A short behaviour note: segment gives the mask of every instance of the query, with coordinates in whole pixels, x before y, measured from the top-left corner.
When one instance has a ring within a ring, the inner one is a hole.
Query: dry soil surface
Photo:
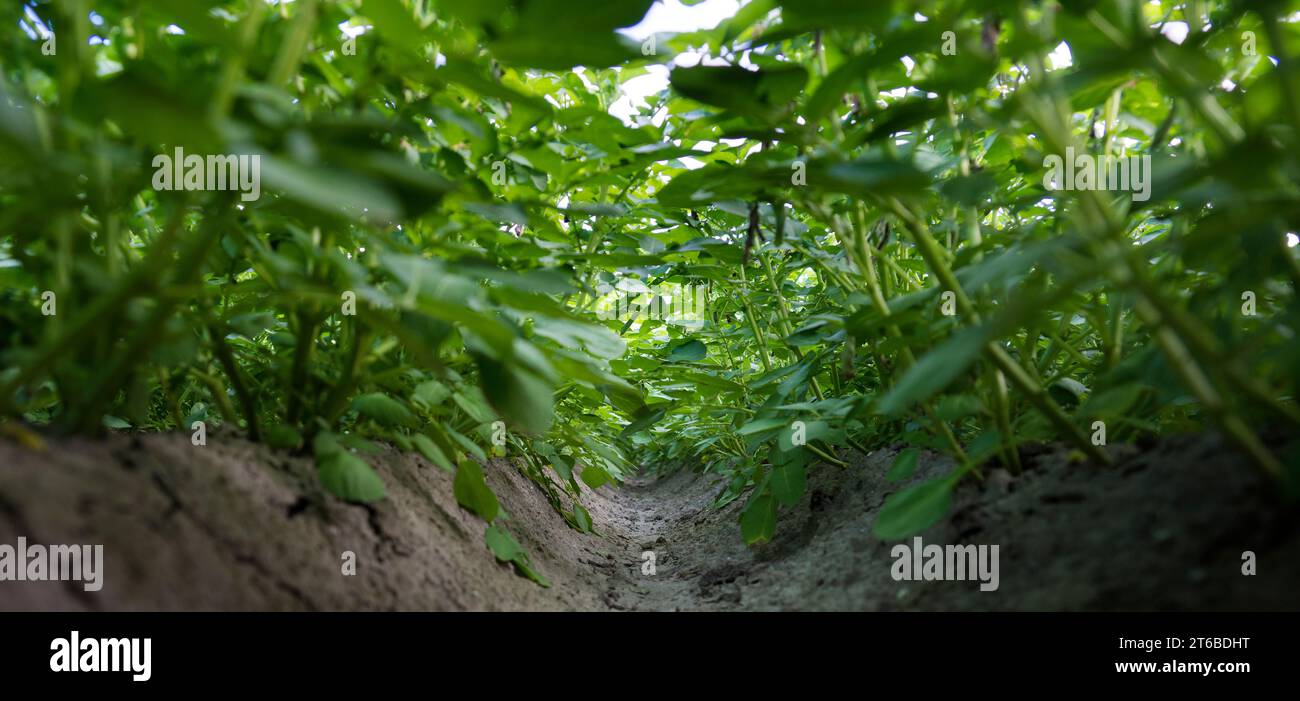
[[[39,452],[0,439],[0,543],[104,544],[104,587],[93,593],[74,583],[0,581],[0,610],[49,610],[1149,610],[1300,609],[1300,511],[1212,435],[1188,436],[1145,446],[1116,448],[1117,466],[1107,468],[1071,463],[1064,450],[1048,446],[1025,454],[1027,470],[1015,478],[998,469],[960,486],[948,517],[921,534],[924,544],[998,545],[999,588],[985,592],[976,581],[897,581],[891,576],[894,544],[875,537],[870,528],[885,498],[903,486],[883,479],[897,448],[844,455],[851,467],[812,466],[805,495],[795,507],[781,509],[775,540],[752,548],[742,542],[737,521],[744,498],[716,510],[712,505],[723,485],[716,476],[681,470],[664,477],[639,477],[583,494],[597,534],[578,533],[554,510],[541,489],[506,461],[494,460],[484,470],[507,515],[504,523],[551,586],[539,587],[494,558],[484,545],[485,523],[455,503],[451,474],[390,447],[368,457],[388,485],[388,498],[372,506],[345,504],[320,493],[311,462],[227,435],[209,435],[208,446],[191,446],[188,435],[114,435],[100,440],[64,439]],[[926,455],[914,479],[926,479],[952,468],[941,456]],[[1254,552],[1257,574],[1242,575],[1244,551]],[[356,575],[343,574],[347,552],[355,556]]]

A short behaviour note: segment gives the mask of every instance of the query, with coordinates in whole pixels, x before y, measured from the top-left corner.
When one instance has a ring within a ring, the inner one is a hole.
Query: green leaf
[[[527,554],[514,538],[504,528],[494,523],[485,530],[485,541],[489,549],[499,561],[512,563],[518,574],[544,587],[550,587],[549,582],[532,568],[530,560]]]
[[[898,160],[892,157],[873,152],[853,161],[847,162],[815,162],[809,164],[807,179],[809,187],[828,192],[840,193],[864,198],[884,194],[913,195],[927,188],[931,181],[929,171],[941,164],[928,157],[924,163]]]
[[[340,452],[344,450],[338,435],[328,431],[322,431],[315,436],[313,440],[313,449],[315,457],[319,461],[323,458],[335,453]]]
[[[444,427],[447,434],[453,442],[471,455],[476,457],[483,462],[488,460],[486,452],[481,447],[468,437],[461,433],[449,427]]]
[[[694,362],[702,360],[707,356],[707,346],[703,343],[697,340],[691,340],[673,348],[666,358],[670,362]]]
[[[789,428],[791,421],[787,418],[771,417],[769,418],[755,419],[748,422],[739,428],[736,433],[741,436],[764,433],[782,428]]]
[[[890,495],[885,501],[872,528],[876,536],[886,540],[904,539],[922,531],[937,522],[946,515],[950,507],[952,494],[956,480],[952,474],[910,486]]]
[[[844,440],[844,432],[833,428],[825,421],[813,420],[815,421],[804,421],[804,444],[817,440],[823,440],[834,444]],[[778,446],[781,451],[791,451],[803,446],[793,444],[795,428],[792,424],[789,430],[781,432],[778,437]]]
[[[339,444],[344,448],[370,454],[376,454],[381,452],[382,448],[374,442],[354,433],[348,433],[338,437]]]
[[[554,36],[528,34],[509,36],[489,44],[490,51],[504,63],[558,71],[580,66],[595,68],[604,68],[618,65],[640,56],[639,45],[621,35],[609,34],[585,34],[564,42],[556,42]]]
[[[967,453],[967,461],[962,467],[967,468],[978,466],[998,452],[1002,443],[1002,435],[996,430],[989,429],[985,431],[968,446]]]
[[[498,416],[488,405],[481,390],[468,386],[464,392],[453,392],[451,396],[454,403],[474,422],[480,424],[486,424],[495,420]]]
[[[262,312],[258,313],[241,314],[231,318],[228,323],[232,330],[250,339],[254,338],[267,329],[273,327],[276,321],[273,314]]]
[[[369,393],[357,397],[353,402],[353,408],[362,416],[389,427],[404,426],[410,426],[414,424],[414,417],[408,409],[400,402],[382,393]]]
[[[456,469],[454,465],[434,441],[424,434],[415,433],[410,437],[414,446],[420,453],[425,458],[435,465],[449,472],[455,472]]]
[[[812,376],[817,358],[813,355],[808,355],[801,361],[790,367],[791,371],[780,383],[775,394],[783,399],[798,390],[805,389],[809,386],[808,380]]]
[[[451,394],[451,390],[437,380],[428,380],[416,386],[412,394],[412,401],[418,406],[428,410],[434,409],[443,403]]]
[[[478,361],[482,391],[488,402],[507,420],[526,433],[534,435],[544,434],[550,427],[553,416],[552,386],[550,382],[518,366],[505,364],[480,355]]]
[[[886,475],[886,479],[891,482],[898,482],[910,478],[916,471],[920,449],[913,447],[899,452],[895,457]]]
[[[383,499],[385,495],[385,487],[383,481],[366,462],[352,453],[344,450],[338,450],[317,458],[318,475],[323,487],[330,493],[343,500],[347,501],[367,503]]]
[[[551,463],[552,469],[566,481],[573,482],[573,462],[565,455],[555,452],[551,458]]]
[[[207,405],[200,402],[192,406],[190,411],[184,418],[181,424],[183,428],[188,428],[192,427],[195,421],[208,421],[209,409]],[[267,430],[268,438],[267,442],[270,444],[269,438],[270,430]]]
[[[917,361],[881,399],[877,408],[880,413],[887,416],[895,416],[913,404],[924,401],[956,379],[979,357],[991,334],[990,328],[986,325],[964,328]]]
[[[1087,402],[1078,410],[1081,415],[1089,417],[1096,417],[1117,416],[1128,410],[1141,396],[1144,386],[1137,383],[1130,383],[1099,391],[1089,396]]]
[[[940,399],[935,409],[936,416],[943,421],[954,421],[978,413],[982,406],[978,397],[966,394],[944,396]]]
[[[591,518],[587,510],[582,505],[575,502],[572,509],[574,520],[580,530],[585,533],[591,533],[593,525]]]
[[[652,426],[665,416],[667,409],[662,407],[655,409],[645,408],[639,415],[621,431],[620,435],[626,437],[644,430]]]
[[[118,417],[110,415],[104,415],[102,421],[102,425],[110,429],[122,430],[131,428],[131,424],[128,422]]]
[[[871,130],[866,137],[867,142],[873,143],[937,117],[946,112],[945,100],[920,97],[913,97],[894,102],[875,116]],[[945,184],[953,181],[948,179]]]
[[[607,471],[600,467],[595,465],[587,465],[583,470],[580,476],[581,480],[590,488],[595,489],[613,480]]]
[[[485,482],[481,466],[474,460],[466,459],[461,461],[453,482],[453,492],[459,504],[490,523],[499,514],[499,503],[495,495]]]
[[[1068,377],[1061,377],[1048,388],[1050,396],[1064,407],[1071,408],[1076,407],[1088,392],[1088,388],[1078,381]]]
[[[842,63],[825,77],[806,101],[803,113],[806,118],[814,122],[830,114],[853,84],[864,79],[875,57],[869,54],[855,57]]]
[[[559,71],[580,65],[591,68],[603,68],[616,65],[641,56],[640,45],[613,30],[637,24],[645,14],[653,0],[604,0],[599,3],[574,3],[567,0],[531,0],[520,4],[519,16],[511,32],[489,44],[490,51],[505,63]]]
[[[796,65],[753,71],[737,66],[700,66],[677,68],[671,74],[671,86],[683,95],[701,102],[766,121],[774,120],[787,110],[807,82],[808,76],[806,69]]]
[[[403,210],[398,199],[373,178],[350,171],[307,166],[289,159],[262,153],[261,161],[261,176],[265,188],[277,190],[290,200],[324,214],[358,221],[379,222],[391,222],[400,219]]]
[[[772,472],[769,484],[772,494],[776,501],[785,506],[794,506],[799,500],[805,491],[806,473],[805,465],[797,461],[775,467]]]
[[[380,36],[411,52],[419,52],[421,45],[427,43],[410,10],[405,7],[400,0],[364,0],[361,11],[374,22]]]
[[[646,14],[654,0],[604,0],[598,3],[575,3],[568,0],[530,0],[522,5],[520,23],[528,31],[555,39],[555,32],[589,33],[594,32],[611,32],[615,29],[637,25]]]
[[[302,435],[294,428],[284,424],[277,424],[269,427],[263,432],[263,438],[267,444],[277,449],[286,450],[296,449],[302,442]]]
[[[476,26],[497,20],[503,15],[511,11],[513,0],[436,0],[436,6],[439,13],[449,19],[454,18],[468,26]]]
[[[743,539],[747,545],[753,545],[769,541],[775,532],[776,514],[776,501],[770,493],[764,493],[750,500],[740,517],[740,521]]]
[[[626,343],[618,335],[603,327],[565,319],[542,317],[534,320],[534,330],[536,334],[550,339],[563,346],[570,347],[580,347],[595,356],[609,359],[622,357],[626,350]]]
[[[894,3],[889,0],[875,0],[871,2],[846,2],[842,0],[781,0],[783,18],[788,22],[802,28],[813,28],[836,29],[859,27],[882,27],[894,11]]]

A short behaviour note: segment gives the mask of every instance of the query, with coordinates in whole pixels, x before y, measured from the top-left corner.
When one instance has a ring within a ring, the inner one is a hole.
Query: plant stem
[[[213,352],[228,378],[234,391],[241,404],[241,409],[246,422],[249,440],[256,442],[260,440],[260,433],[256,408],[256,403],[246,387],[229,345],[225,342],[224,333],[216,319],[210,319],[208,326],[209,333],[213,346]]]
[[[1065,413],[1040,384],[1005,351],[997,341],[989,341],[985,347],[985,353],[1039,412],[1068,440],[1092,459],[1102,464],[1112,464],[1109,454],[1092,444],[1088,437]],[[979,315],[946,262],[924,223],[907,209],[895,198],[888,197],[885,204],[905,223],[927,264],[945,289],[953,292],[958,309],[973,323],[979,324]]]

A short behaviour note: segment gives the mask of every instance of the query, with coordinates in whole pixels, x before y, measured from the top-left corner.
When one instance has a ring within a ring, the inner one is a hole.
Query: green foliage
[[[887,498],[873,527],[874,534],[885,540],[903,539],[921,531],[935,523],[947,513],[956,481],[954,474],[913,485],[891,495]]]
[[[481,466],[473,460],[463,460],[456,472],[454,483],[454,494],[459,504],[489,522],[493,521],[499,512],[499,503],[496,496],[486,484]]]
[[[804,492],[806,483],[806,471],[805,466],[797,461],[773,467],[770,483],[770,488],[773,496],[778,503],[784,506],[793,506],[797,503]]]
[[[672,349],[668,355],[667,360],[671,362],[690,362],[703,360],[707,354],[707,346],[699,341],[695,340],[691,340]]]
[[[643,18],[651,0],[581,3],[533,0],[372,0],[180,3],[104,0],[83,18],[74,3],[27,0],[0,10],[11,31],[0,55],[0,416],[63,431],[190,430],[194,421],[230,427],[285,451],[313,451],[324,488],[344,500],[381,500],[384,485],[363,456],[385,441],[454,473],[457,502],[490,522],[500,511],[481,467],[500,448],[579,531],[592,530],[581,490],[620,481],[639,466],[689,466],[721,476],[718,506],[745,497],[741,534],[752,545],[774,538],[778,510],[798,503],[818,468],[902,439],[910,445],[887,472],[891,481],[911,478],[921,449],[944,451],[957,465],[950,477],[907,487],[886,500],[876,534],[901,538],[941,519],[957,484],[989,461],[1016,472],[1024,442],[1063,440],[1099,463],[1110,457],[1090,440],[1092,421],[1106,421],[1109,442],[1215,426],[1267,473],[1283,470],[1260,427],[1296,424],[1298,261],[1286,238],[1298,230],[1299,30],[1285,4],[1130,2],[995,4],[962,0],[853,2],[752,0],[714,29],[654,37],[653,50],[617,31]],[[155,188],[155,156],[185,153],[260,155],[261,195]],[[1067,153],[1152,158],[1149,200],[1124,191],[1048,190],[1047,157]],[[701,319],[601,314],[602,289],[706,289]],[[630,80],[658,75],[669,82],[620,118],[609,113]],[[530,577],[526,557],[505,531],[490,530],[489,548]],[[1178,21],[1193,28],[1180,44],[1160,33]],[[670,60],[701,46],[717,61]]]
[[[499,561],[511,563],[521,575],[544,587],[550,587],[550,582],[533,569],[528,555],[507,531],[498,524],[493,524],[486,529],[485,536],[485,541],[488,547]]]
[[[368,463],[348,450],[333,434],[323,433],[316,436],[315,449],[319,478],[327,491],[345,501],[362,502],[372,502],[385,498],[385,485]]]
[[[886,476],[889,481],[894,482],[905,480],[909,478],[915,473],[920,452],[918,448],[907,448],[897,454]]]
[[[584,470],[581,475],[581,480],[590,488],[595,489],[611,481],[609,473],[599,466],[591,465]]]
[[[412,414],[399,402],[381,393],[371,393],[357,397],[353,402],[353,406],[361,417],[373,420],[388,427],[408,426],[413,420]]]
[[[770,493],[760,493],[750,500],[740,515],[740,523],[742,536],[747,545],[754,545],[769,541],[775,532],[777,505],[776,499]]]

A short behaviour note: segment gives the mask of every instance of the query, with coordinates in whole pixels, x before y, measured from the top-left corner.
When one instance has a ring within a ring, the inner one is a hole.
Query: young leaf
[[[391,427],[402,426],[411,426],[414,422],[414,418],[410,411],[401,403],[382,393],[369,393],[357,397],[353,402],[353,406],[359,414],[380,424]]]
[[[920,449],[913,447],[899,452],[895,457],[886,475],[886,479],[891,482],[898,482],[910,478],[916,471]]]
[[[437,380],[429,380],[416,386],[412,394],[412,399],[417,405],[427,410],[437,407],[450,396],[451,390]]]
[[[697,340],[691,340],[674,348],[668,355],[667,360],[671,362],[693,362],[703,360],[707,353],[707,346],[703,343]]]
[[[474,460],[466,459],[461,461],[453,483],[453,492],[459,504],[490,523],[499,514],[499,501],[484,480],[481,466]]]
[[[773,468],[769,482],[772,495],[782,506],[793,506],[799,501],[805,490],[806,466],[799,461],[795,461]]]
[[[485,534],[485,542],[494,555],[499,561],[512,563],[518,574],[544,587],[549,587],[550,583],[532,567],[529,556],[507,531],[499,525],[495,524],[487,528]]]
[[[804,439],[805,443],[817,440],[823,440],[833,443],[843,440],[844,434],[843,430],[832,429],[826,421],[804,421]],[[794,444],[793,440],[795,432],[792,427],[778,434],[778,446],[781,451],[787,452],[802,447]]]
[[[741,436],[764,433],[781,428],[789,428],[791,421],[784,418],[771,417],[773,418],[754,419],[748,422],[739,428],[736,433]]]
[[[533,373],[515,365],[508,365],[480,355],[479,364],[483,393],[490,404],[506,419],[525,432],[536,435],[544,434],[550,427],[553,417],[552,384]]]
[[[776,514],[776,501],[770,493],[765,493],[751,499],[740,516],[740,521],[743,539],[747,545],[753,545],[769,541],[775,532]]]
[[[935,415],[942,421],[954,421],[978,413],[981,407],[981,403],[978,397],[968,394],[946,395],[936,404]]]
[[[421,32],[410,11],[398,0],[364,0],[362,10],[366,16],[374,22],[383,38],[409,51],[417,52],[422,42]]]
[[[590,488],[595,489],[613,480],[606,470],[596,465],[589,464],[583,470],[580,476],[581,480]]]
[[[580,530],[585,533],[591,533],[593,525],[589,512],[581,505],[575,502],[572,509],[574,520]]]
[[[896,540],[909,537],[929,527],[941,519],[949,510],[952,494],[956,481],[951,474],[902,489],[888,496],[872,528],[876,536],[886,540]]]
[[[653,410],[646,408],[630,423],[620,432],[621,436],[626,437],[644,430],[650,427],[663,418],[667,410],[661,407]]]
[[[424,434],[417,433],[412,435],[411,439],[414,446],[425,458],[435,465],[449,472],[455,472],[456,468],[434,441]]]
[[[281,450],[294,450],[302,443],[302,436],[297,430],[290,426],[283,424],[277,424],[267,428],[263,434],[263,438],[268,445]]]
[[[895,416],[911,405],[925,400],[948,385],[978,358],[991,334],[990,328],[986,325],[966,328],[957,332],[946,341],[929,352],[903,374],[902,378],[881,398],[877,411],[887,416]]]
[[[700,66],[674,69],[671,76],[672,87],[683,95],[704,103],[724,108],[739,114],[765,120],[774,119],[801,91],[808,79],[807,70],[797,65],[753,71],[737,66]]]
[[[341,499],[347,501],[367,503],[383,499],[385,495],[385,487],[382,480],[366,462],[354,454],[344,450],[327,453],[323,458],[317,458],[318,475],[323,486],[328,492]]]

